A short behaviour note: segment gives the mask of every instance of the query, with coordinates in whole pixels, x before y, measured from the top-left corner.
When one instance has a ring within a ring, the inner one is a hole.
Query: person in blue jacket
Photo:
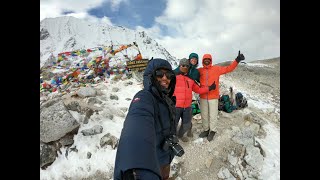
[[[121,133],[115,161],[114,176],[115,180],[139,179],[144,180],[160,180],[169,178],[170,170],[170,165],[175,155],[180,156],[184,154],[182,147],[178,144],[178,140],[175,135],[176,130],[175,119],[175,101],[173,94],[176,82],[176,78],[171,66],[168,61],[161,59],[151,59],[148,64],[144,72],[143,79],[144,89],[139,91],[134,97],[130,105],[128,113],[124,122],[124,125]]]

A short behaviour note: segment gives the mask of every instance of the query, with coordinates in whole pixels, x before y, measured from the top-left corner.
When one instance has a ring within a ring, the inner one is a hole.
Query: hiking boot
[[[198,135],[200,136],[198,137],[202,138],[207,137],[209,133],[209,130],[205,131],[204,131]]]
[[[189,138],[185,136],[184,136],[180,138],[183,142],[188,142],[189,140]]]
[[[193,136],[193,134],[191,128],[188,132],[187,130],[187,137],[188,137],[192,138]]]
[[[208,135],[207,139],[209,142],[212,141],[213,138],[216,133],[215,131],[210,131]]]

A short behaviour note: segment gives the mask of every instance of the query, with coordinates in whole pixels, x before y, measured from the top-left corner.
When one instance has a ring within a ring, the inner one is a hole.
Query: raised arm
[[[239,62],[245,59],[244,55],[240,53],[240,51],[239,49],[238,55],[232,63],[228,66],[219,66],[219,70],[218,68],[219,74],[225,74],[230,72],[234,70],[237,66]]]

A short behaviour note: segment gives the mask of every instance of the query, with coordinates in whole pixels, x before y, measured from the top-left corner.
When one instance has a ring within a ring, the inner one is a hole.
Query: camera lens
[[[173,150],[175,154],[176,155],[180,157],[184,154],[184,151],[182,147],[178,144],[174,144],[172,147]]]

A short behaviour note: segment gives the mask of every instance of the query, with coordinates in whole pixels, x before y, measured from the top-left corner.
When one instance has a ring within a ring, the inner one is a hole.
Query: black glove
[[[213,84],[209,86],[209,91],[217,89],[216,88],[216,87],[215,80]]]
[[[240,54],[240,49],[238,55],[235,60],[239,63],[240,61],[245,60],[245,58],[243,54]]]

